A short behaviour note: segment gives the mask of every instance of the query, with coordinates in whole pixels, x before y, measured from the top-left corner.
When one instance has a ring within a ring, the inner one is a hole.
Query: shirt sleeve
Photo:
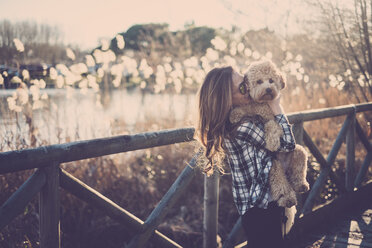
[[[265,145],[265,135],[264,130],[262,124],[261,126],[256,124],[256,123],[250,121],[246,121],[241,124],[237,129],[236,138],[238,142],[246,142],[250,143],[255,146],[260,147],[264,147]]]
[[[283,131],[283,135],[280,139],[280,147],[278,151],[287,152],[293,151],[295,149],[295,145],[296,145],[294,136],[292,132],[292,127],[291,123],[290,125],[286,116],[282,114],[280,114],[275,116],[275,121],[282,127]]]

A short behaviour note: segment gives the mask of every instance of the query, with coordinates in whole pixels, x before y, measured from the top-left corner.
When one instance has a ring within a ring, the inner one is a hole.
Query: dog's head
[[[254,101],[259,102],[264,102],[269,101],[275,99],[279,95],[280,91],[284,88],[286,84],[286,80],[284,76],[278,69],[273,62],[266,60],[252,63],[248,68],[246,74],[248,81],[249,94]]]

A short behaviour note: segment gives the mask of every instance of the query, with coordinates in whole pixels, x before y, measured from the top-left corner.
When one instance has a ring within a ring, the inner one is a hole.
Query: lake
[[[95,93],[92,89],[84,92],[78,89],[67,90],[63,89],[45,89],[40,92],[48,94],[48,99],[43,101],[45,106],[41,109],[32,110],[32,120],[36,130],[37,139],[46,144],[64,143],[69,141],[82,140],[124,134],[188,126],[192,125],[192,114],[195,108],[195,94],[144,94],[138,90],[113,90],[106,94],[101,92]],[[12,95],[15,90],[0,90],[0,100],[1,104],[0,111],[0,138],[2,142],[2,150],[6,149],[5,143],[19,143],[21,139],[25,139],[25,143],[28,142],[30,130],[24,114],[10,111],[6,99]]]

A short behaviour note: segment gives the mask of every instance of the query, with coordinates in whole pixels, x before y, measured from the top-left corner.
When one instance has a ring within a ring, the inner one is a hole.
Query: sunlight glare
[[[57,89],[58,88],[62,88],[64,86],[65,82],[65,80],[63,76],[62,75],[58,75],[55,82],[56,82]]]
[[[92,67],[95,66],[95,62],[93,56],[89,55],[87,55],[85,56],[86,64],[88,67]]]
[[[12,76],[11,82],[17,84],[23,83],[22,82],[22,81],[18,76],[14,76],[13,78]]]
[[[46,87],[46,83],[44,79],[40,79],[38,83],[38,87],[44,89]]]
[[[226,43],[221,37],[217,36],[215,38],[211,40],[211,44],[213,45],[216,50],[223,51],[227,48],[227,44]]]
[[[254,51],[252,54],[252,57],[256,60],[258,60],[261,56],[259,52],[258,51]]]
[[[125,45],[125,41],[123,36],[119,34],[115,37],[117,43],[117,47],[120,49],[124,49]]]
[[[241,53],[244,51],[245,47],[243,43],[241,41],[237,46],[237,50],[240,54]]]
[[[40,99],[43,100],[47,100],[49,98],[48,94],[44,92],[41,96]]]
[[[265,54],[265,58],[271,60],[273,56],[272,52],[268,51],[270,52],[268,52]]]
[[[141,89],[145,89],[147,84],[145,81],[141,81],[140,86]]]
[[[233,66],[231,67],[235,67],[237,66],[236,62],[237,63],[235,59],[232,57],[228,55],[225,55],[224,58],[225,63],[228,65]]]
[[[289,61],[293,59],[293,54],[291,52],[287,52],[286,55],[286,56],[285,60]]]
[[[350,244],[352,244],[353,248],[355,245],[355,247],[360,246],[364,239],[362,238],[355,238],[355,236],[351,234],[356,232],[358,233],[362,233],[363,235],[363,232],[361,232],[361,229],[357,221],[353,220],[352,219],[350,223],[349,234],[350,232],[347,243]]]
[[[56,80],[58,76],[58,74],[57,70],[53,67],[52,66],[49,70],[49,76],[52,80]]]
[[[198,59],[194,56],[191,57],[186,59],[185,58],[184,62],[183,62],[186,67],[197,67],[199,64]]]
[[[20,52],[24,52],[25,49],[23,44],[18,38],[14,38],[16,39],[13,39],[13,41],[17,51]]]
[[[219,56],[219,53],[215,50],[212,48],[207,48],[206,53],[206,55],[205,55],[208,60],[210,61],[214,61],[218,60]]]
[[[29,80],[30,78],[30,76],[29,71],[24,69],[23,71],[22,69],[22,74],[21,72],[23,79],[24,80]]]
[[[97,75],[99,78],[103,78],[104,74],[104,70],[101,68],[100,67],[97,71]]]
[[[66,56],[72,60],[74,61],[75,59],[76,58],[74,53],[72,49],[70,48],[66,48]]]
[[[38,109],[42,109],[44,106],[43,102],[39,100],[38,100],[34,101],[34,102],[32,106],[33,111],[34,110]]]
[[[61,73],[66,76],[70,74],[71,73],[67,67],[66,65],[62,64],[57,64],[56,67],[57,70]]]
[[[75,74],[80,74],[87,73],[88,71],[87,65],[83,63],[76,63],[78,64],[74,64],[69,67],[70,71]]]
[[[177,79],[174,80],[175,90],[177,94],[180,94],[182,89],[182,84],[181,80],[177,78]]]
[[[148,64],[146,59],[144,58],[143,58],[140,63],[140,65],[138,69],[142,72],[144,78],[147,79],[153,74],[153,70]]]
[[[20,102],[21,105],[26,105],[24,104],[28,103],[29,97],[28,93],[28,89],[26,85],[25,84],[21,86],[22,87],[17,88],[16,93],[17,91],[18,97],[18,98]]]
[[[31,91],[33,101],[35,101],[39,99],[40,97],[40,91],[39,87],[38,87],[35,85],[31,85],[30,89],[30,93]]]
[[[307,83],[309,82],[309,77],[310,76],[306,75],[304,77],[304,82]]]
[[[320,102],[318,103],[323,105],[326,104],[326,100],[323,98],[319,98],[318,102]]]
[[[244,52],[245,56],[249,57],[252,56],[252,50],[248,48],[244,49]]]
[[[232,46],[230,49],[230,54],[231,56],[235,56],[237,53],[237,51],[236,46]]]
[[[7,97],[8,106],[10,110],[14,110],[14,109],[16,105],[16,99],[13,97]]]
[[[87,75],[88,85],[88,86],[94,90],[94,92],[99,92],[99,86],[95,77],[91,75]]]
[[[106,39],[101,39],[101,50],[103,51],[107,51],[110,47],[110,42]]]

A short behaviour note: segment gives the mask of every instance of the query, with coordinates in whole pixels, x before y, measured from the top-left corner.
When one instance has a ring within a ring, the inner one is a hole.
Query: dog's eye
[[[264,82],[261,80],[257,80],[257,84],[262,84]]]
[[[271,77],[269,80],[269,83],[273,83],[274,81]]]

